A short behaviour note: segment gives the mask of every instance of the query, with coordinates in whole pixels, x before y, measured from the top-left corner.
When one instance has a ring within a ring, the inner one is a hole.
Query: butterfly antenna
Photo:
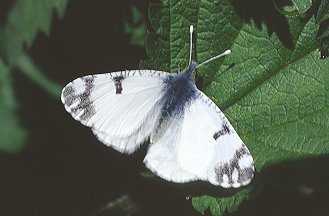
[[[210,62],[223,56],[229,55],[231,52],[231,50],[226,50],[226,51],[220,54],[209,59],[205,61],[200,64],[198,64],[196,68],[198,68]]]
[[[189,66],[191,64],[192,58],[192,41],[193,29],[193,25],[190,25],[190,45],[189,60]]]

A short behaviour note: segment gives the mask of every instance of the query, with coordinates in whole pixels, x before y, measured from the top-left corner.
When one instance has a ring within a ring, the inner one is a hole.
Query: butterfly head
[[[190,76],[191,76],[195,77],[193,76],[198,65],[197,62],[193,61],[192,60],[189,64],[188,68],[185,70],[185,74],[186,73]]]

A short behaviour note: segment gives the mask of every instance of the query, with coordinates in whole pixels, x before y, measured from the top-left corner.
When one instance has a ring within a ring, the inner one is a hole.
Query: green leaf
[[[169,38],[170,24],[170,18],[169,9],[166,5],[150,4],[149,11],[150,21],[156,32],[147,32],[146,37],[145,45],[146,51],[148,55],[151,59],[149,60],[141,61],[140,66],[142,68],[156,69],[158,67],[163,68],[163,70],[170,70],[170,42]]]
[[[48,79],[42,72],[38,66],[36,66],[32,59],[26,54],[25,53],[21,53],[20,57],[16,59],[16,67],[25,75],[41,87],[51,95],[56,97],[56,98],[60,97],[62,86]]]
[[[215,215],[219,215],[219,205],[215,197],[205,196],[193,197],[192,200],[192,204],[195,209],[202,214],[204,214],[207,209],[209,208],[212,214]]]
[[[320,39],[321,43],[320,49],[321,53],[321,58],[327,58],[329,55],[329,1],[325,0],[319,0],[319,4],[318,9],[316,13],[316,20],[318,24],[320,24],[319,30],[318,33],[318,38]]]
[[[286,39],[294,44],[288,49],[274,31],[273,34],[265,24],[257,25],[252,21],[245,23],[235,12],[235,8],[226,0],[211,1],[205,0],[183,1],[163,0],[163,5],[151,5],[150,10],[150,19],[155,32],[148,33],[146,49],[151,58],[146,63],[142,62],[141,66],[147,66],[154,69],[176,71],[178,67],[187,66],[188,60],[189,25],[193,24],[196,30],[195,37],[195,58],[199,63],[230,48],[233,53],[229,56],[199,68],[197,72],[203,75],[202,89],[225,113],[248,147],[253,155],[257,172],[261,172],[264,168],[286,160],[299,159],[329,153],[329,82],[327,74],[329,70],[329,62],[318,59],[318,49],[320,45],[316,39],[316,32],[319,27],[314,18],[308,20],[289,16],[282,17],[287,21]],[[263,186],[255,184],[253,190],[248,187],[229,197],[215,197],[203,196],[192,198],[192,205],[202,214],[208,207],[213,215],[221,215],[226,211],[234,211],[244,199]],[[227,69],[233,63],[234,67]]]
[[[14,5],[8,15],[5,26],[0,28],[0,54],[10,65],[14,64],[15,60],[21,55],[24,50],[25,46],[29,47],[32,43],[35,37],[39,31],[49,34],[53,15],[53,9],[55,9],[60,17],[63,15],[65,8],[67,4],[67,0],[46,0],[48,1],[40,0],[16,0]]]
[[[153,173],[149,171],[143,171],[139,174],[143,177],[146,178],[154,178],[156,175]]]
[[[237,53],[224,60],[237,62],[235,66],[230,72],[216,76],[206,92],[216,101],[226,108],[225,113],[229,117],[241,136],[253,153],[256,164],[256,168],[259,172],[264,165],[288,159],[292,157],[299,158],[307,156],[321,154],[329,152],[329,142],[328,130],[329,124],[323,123],[321,117],[325,119],[329,104],[328,95],[328,85],[326,73],[329,68],[329,63],[316,58],[318,44],[314,42],[316,37],[315,32],[317,28],[315,22],[312,18],[304,27],[293,36],[296,46],[295,50],[289,50],[283,47],[275,35],[267,36],[267,31],[258,31],[254,25],[245,25],[235,43],[232,47],[232,51]],[[217,94],[219,86],[223,91],[224,95]],[[257,47],[248,48],[247,44],[257,44]],[[295,20],[290,26],[297,26]],[[319,128],[323,128],[320,134]],[[230,83],[226,82],[230,78]]]
[[[214,215],[224,215],[225,212],[234,212],[237,208],[244,200],[248,195],[249,191],[250,190],[243,190],[235,194],[233,198],[231,197],[226,197],[216,198],[205,195],[201,196],[193,197],[192,200],[192,204],[195,209],[202,214],[204,214],[207,209],[209,208],[213,216]]]
[[[316,20],[319,24],[327,20],[328,18],[329,20],[329,1],[325,0],[319,0],[320,4],[319,2],[319,6],[316,16]]]
[[[18,120],[15,114],[16,107],[16,102],[14,98],[13,90],[11,86],[12,82],[10,77],[9,70],[4,64],[0,57],[0,117],[1,121],[0,128],[0,151],[9,152],[13,153],[18,151],[22,149],[26,135],[25,131],[19,126]]]
[[[292,5],[288,5],[284,7],[284,9],[286,12],[298,14],[303,14],[307,12],[310,8],[312,5],[312,0],[292,0]]]
[[[23,147],[26,134],[20,127],[15,113],[16,107],[16,103],[12,92],[10,72],[13,68],[17,68],[26,75],[53,95],[59,96],[60,92],[60,87],[55,83],[47,79],[41,72],[26,53],[25,48],[30,46],[39,31],[49,34],[54,8],[60,16],[62,16],[68,0],[51,0],[47,1],[39,0],[16,0],[8,14],[5,24],[0,27],[0,85],[1,89],[0,96],[0,150],[8,152],[17,152]]]
[[[132,18],[133,18],[132,22],[125,21],[124,24],[124,31],[127,33],[131,34],[131,38],[130,43],[133,45],[144,47],[145,41],[146,24],[145,24],[142,12],[135,6],[133,5],[131,6],[132,14]]]
[[[60,86],[46,78],[26,53],[25,48],[30,46],[39,31],[49,34],[50,32],[51,23],[53,16],[53,10],[55,9],[60,17],[63,16],[64,11],[67,4],[67,0],[51,0],[47,1],[39,0],[16,0],[8,15],[5,25],[0,27],[0,55],[9,67],[10,68],[17,67],[26,75],[46,90],[53,95],[58,96],[60,92]]]

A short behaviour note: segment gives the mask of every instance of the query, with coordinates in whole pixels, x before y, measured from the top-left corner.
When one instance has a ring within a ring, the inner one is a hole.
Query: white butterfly
[[[212,184],[221,186],[225,188],[247,185],[253,177],[254,171],[253,159],[247,148],[225,116],[217,106],[205,95],[197,89],[193,75],[193,71],[200,66],[220,57],[229,54],[229,50],[198,65],[191,61],[193,26],[190,26],[190,63],[186,70],[177,74],[172,74],[160,71],[148,70],[129,70],[104,74],[92,75],[78,78],[67,85],[62,92],[61,99],[67,111],[77,120],[90,128],[100,141],[120,152],[130,154],[140,147],[145,141],[150,140],[150,145],[144,161],[148,168],[162,178],[173,182],[182,183],[197,180],[208,181]]]

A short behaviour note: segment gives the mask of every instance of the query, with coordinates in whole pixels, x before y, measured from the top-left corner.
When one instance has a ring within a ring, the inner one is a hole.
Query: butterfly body
[[[197,94],[197,89],[195,85],[194,79],[191,72],[195,69],[194,65],[190,65],[186,70],[177,74],[167,76],[163,83],[165,83],[162,101],[162,105],[161,116],[159,120],[159,126],[162,122],[168,118],[173,118],[183,112],[186,105],[192,100],[196,98]]]

